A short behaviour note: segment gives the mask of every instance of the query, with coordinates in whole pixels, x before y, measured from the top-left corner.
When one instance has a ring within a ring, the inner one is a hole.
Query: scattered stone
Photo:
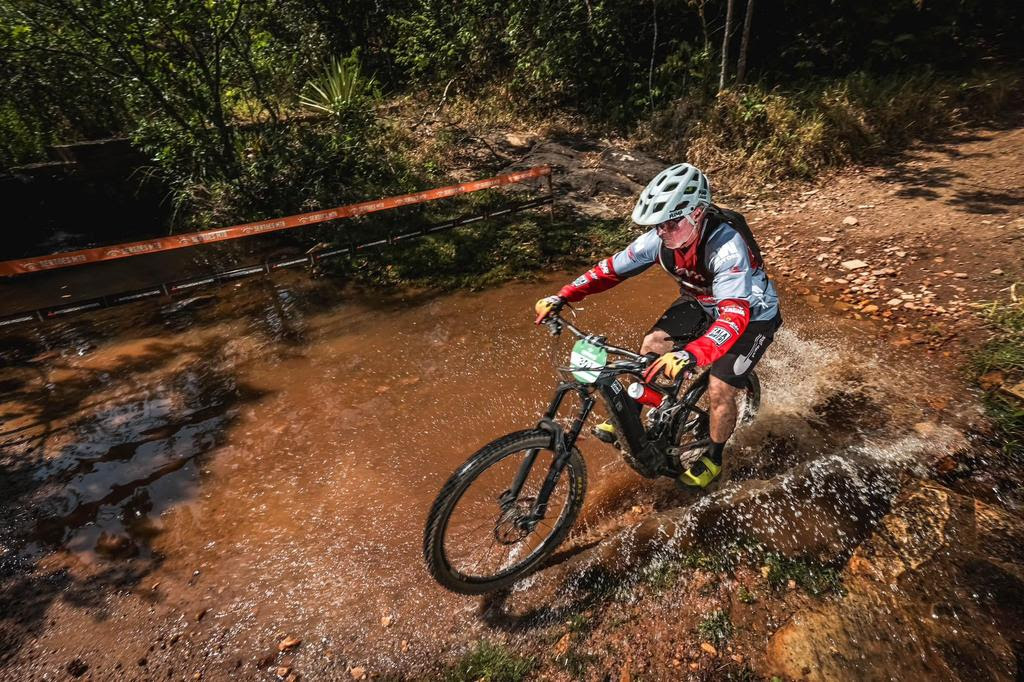
[[[284,652],[285,651],[296,647],[300,645],[302,641],[300,638],[289,636],[287,636],[279,642],[277,646],[278,651]]]
[[[826,243],[831,243],[837,240],[836,239],[835,237],[822,236],[818,236],[817,239],[818,241]]]
[[[386,628],[391,626],[394,621],[394,616],[388,614],[381,617],[380,622],[381,626]]]
[[[700,644],[700,648],[711,656],[716,657],[718,656],[718,652],[716,648],[711,644],[707,642],[703,642]]]
[[[278,677],[283,679],[288,676],[291,671],[291,666],[280,666],[276,668],[275,672]]]
[[[1008,387],[1004,385],[1002,388],[1003,391],[1009,394],[1022,401],[1024,401],[1024,382],[1021,382],[1013,386]]]
[[[846,216],[842,221],[843,225],[852,226],[857,225],[859,221],[856,217],[852,216]]]
[[[990,274],[996,275],[1000,275],[1004,274],[1004,271],[998,268],[997,268],[990,271]]]
[[[730,656],[731,659],[738,664],[743,664],[745,659],[743,655],[739,654],[734,654]]]
[[[841,263],[841,267],[847,270],[854,270],[868,267],[867,263],[861,260],[856,259],[852,259]]]
[[[691,671],[695,671],[699,670],[700,666],[697,662],[692,662],[688,665]]]
[[[903,304],[902,299],[898,298],[892,298],[886,302],[886,305],[893,307],[897,307]]]
[[[69,662],[66,667],[67,672],[73,677],[77,678],[82,676],[89,670],[89,666],[79,658],[76,658]]]
[[[862,312],[866,314],[876,313],[879,309],[879,305],[870,304],[862,308]]]
[[[832,306],[832,309],[837,312],[845,312],[850,310],[854,307],[850,304],[839,301],[835,301]]]
[[[787,588],[790,590],[795,590],[797,586],[796,581],[793,579],[789,579],[787,582]]]
[[[366,678],[366,673],[365,668],[361,666],[351,668],[350,673],[352,679],[359,680]]]
[[[571,640],[571,633],[566,632],[558,641],[554,646],[553,649],[555,656],[562,657],[566,656],[570,646]]]
[[[958,272],[953,274],[953,277],[959,279],[964,279],[968,278],[968,274],[964,272]]]

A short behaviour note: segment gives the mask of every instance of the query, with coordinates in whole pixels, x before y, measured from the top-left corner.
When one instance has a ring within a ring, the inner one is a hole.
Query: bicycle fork
[[[555,453],[544,481],[529,513],[524,515],[516,521],[516,525],[523,530],[530,532],[545,518],[549,499],[570,456],[574,445],[596,400],[594,396],[573,383],[561,383],[557,388],[554,396],[537,427],[551,433],[553,449]],[[513,508],[539,453],[539,448],[528,451],[526,457],[520,466],[512,486],[498,497],[503,513]],[[577,390],[580,394],[582,404],[568,431],[554,419],[561,404],[565,397],[571,390]]]

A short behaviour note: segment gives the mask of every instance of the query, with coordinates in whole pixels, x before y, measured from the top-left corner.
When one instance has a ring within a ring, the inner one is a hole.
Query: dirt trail
[[[537,658],[536,676],[551,678],[721,679],[725,674],[820,679],[885,677],[853,651],[866,632],[886,633],[872,654],[888,664],[897,651],[912,651],[903,673],[963,678],[970,666],[1010,680],[1022,667],[1020,595],[1024,593],[1020,488],[983,477],[979,411],[957,380],[956,332],[975,340],[971,303],[1001,296],[1024,275],[1020,246],[1024,233],[1024,128],[967,133],[946,143],[915,148],[891,166],[840,173],[813,187],[785,188],[801,198],[775,210],[765,197],[738,200],[767,251],[770,272],[781,282],[788,321],[764,363],[766,411],[736,442],[725,483],[697,503],[634,476],[612,451],[592,441],[583,444],[592,480],[583,522],[567,547],[605,541],[543,571],[524,589],[484,603],[447,594],[427,579],[418,551],[424,513],[442,480],[476,447],[499,434],[532,424],[552,382],[551,364],[565,352],[528,323],[530,303],[565,282],[566,272],[479,293],[354,301],[330,283],[286,277],[224,293],[195,308],[77,318],[2,341],[0,467],[0,676],[4,679],[278,679],[333,679],[390,674],[433,677],[478,638],[495,639]],[[574,140],[533,143],[523,139],[524,166],[541,160],[564,167],[559,181],[570,205],[603,216],[621,210],[657,161],[618,147]],[[674,296],[669,280],[654,270],[586,304],[586,324],[630,345]],[[701,539],[710,530],[716,543],[758,540],[772,550],[723,571]],[[903,639],[895,618],[919,624]]]

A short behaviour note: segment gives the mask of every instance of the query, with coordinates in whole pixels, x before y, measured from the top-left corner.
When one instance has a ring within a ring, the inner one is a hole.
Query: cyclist
[[[662,373],[673,380],[682,372],[710,365],[710,447],[677,479],[681,486],[707,487],[721,472],[724,446],[734,430],[737,416],[736,398],[746,384],[746,378],[765,352],[782,320],[776,291],[764,271],[759,248],[742,215],[713,205],[709,180],[699,169],[685,162],[663,170],[643,189],[631,215],[634,223],[652,228],[635,239],[627,248],[602,261],[555,294],[536,303],[537,324],[566,304],[608,289],[658,263],[679,283],[680,295],[645,335],[640,352],[660,355],[645,373],[645,381],[653,381]],[[594,428],[595,435],[605,442],[615,442],[614,427],[608,422]]]

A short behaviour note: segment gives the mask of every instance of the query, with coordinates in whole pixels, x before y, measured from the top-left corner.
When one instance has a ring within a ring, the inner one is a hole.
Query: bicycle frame
[[[603,400],[618,434],[623,455],[632,468],[649,479],[672,473],[668,466],[669,440],[674,429],[663,427],[657,438],[650,439],[634,402],[617,379],[620,373],[606,367],[594,383],[589,385],[565,381],[558,383],[553,397],[538,426],[551,433],[555,454],[530,513],[520,518],[516,524],[525,530],[532,530],[545,516],[549,499],[567,462],[577,439],[598,397]],[[674,398],[686,379],[680,378],[669,389],[653,388],[667,395],[665,399],[675,404],[668,408],[686,410],[681,418],[689,418],[692,412],[697,418],[708,418],[707,412],[695,404],[701,379],[697,380],[680,402]],[[517,499],[540,450],[533,450],[528,452],[518,471],[511,487],[502,493],[499,500],[503,510],[511,507]],[[568,430],[553,419],[565,398],[572,391],[579,393],[581,405]],[[685,450],[706,446],[707,440],[688,443]]]

